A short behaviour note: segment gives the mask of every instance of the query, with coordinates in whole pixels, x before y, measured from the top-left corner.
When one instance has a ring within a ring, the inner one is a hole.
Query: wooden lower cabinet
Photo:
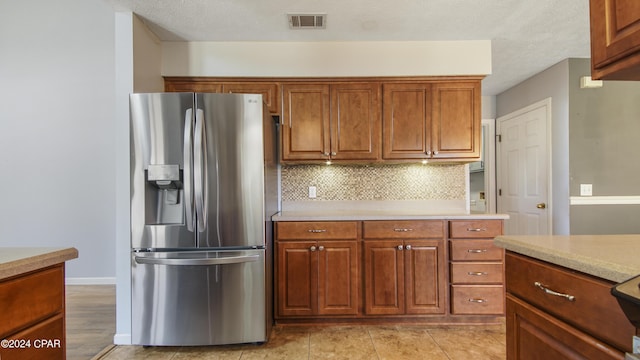
[[[461,234],[453,233],[457,238],[447,239],[449,225],[455,221],[437,220],[370,220],[364,221],[281,221],[275,223],[275,319],[279,322],[341,322],[354,321],[367,322],[394,321],[452,323],[501,323],[504,315],[504,266],[502,249],[494,248],[490,237],[494,230],[473,239],[463,238]],[[502,219],[470,224],[490,229],[501,229]]]
[[[619,360],[624,358],[624,353],[602,342],[523,301],[513,296],[507,295],[506,299],[507,319],[507,360],[518,359],[522,360],[537,359],[582,359],[586,360],[613,359]]]
[[[358,313],[357,298],[358,283],[357,279],[358,255],[356,241],[295,241],[278,244],[278,315],[283,316],[349,315],[354,315]]]
[[[363,246],[364,250],[365,298],[365,314],[370,315],[438,314],[444,314],[446,310],[444,296],[444,265],[443,240],[383,240],[381,241],[365,241]]]
[[[506,252],[506,312],[507,360],[524,359],[624,359],[624,352],[631,352],[632,338],[637,330],[627,319],[610,291],[613,283],[539,260],[513,253]]]
[[[53,359],[57,360],[66,358],[65,328],[64,263],[0,281],[0,311],[2,311],[2,321],[0,321],[0,340],[6,340],[0,348],[0,359],[4,360],[17,359]]]
[[[354,222],[339,223],[297,222],[277,223],[276,228],[281,237],[277,239],[276,298],[276,318],[289,317],[312,317],[354,315],[358,314],[359,262],[358,242],[349,238],[355,239],[358,233]],[[328,240],[314,239],[323,237]],[[307,238],[315,240],[301,240]]]

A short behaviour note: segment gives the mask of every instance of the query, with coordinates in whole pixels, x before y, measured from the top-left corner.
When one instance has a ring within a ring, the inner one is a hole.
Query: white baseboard
[[[131,334],[115,334],[113,340],[114,344],[117,345],[132,345]]]
[[[65,279],[65,284],[68,285],[116,285],[116,278],[114,277],[72,277]]]

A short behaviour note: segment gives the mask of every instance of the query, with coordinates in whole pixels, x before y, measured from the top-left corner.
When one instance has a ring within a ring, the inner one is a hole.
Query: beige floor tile
[[[307,328],[285,327],[283,328],[277,327],[273,329],[269,342],[260,346],[245,349],[240,360],[269,359],[308,359],[309,349],[309,334]]]
[[[102,359],[113,360],[129,360],[133,359],[140,360],[171,360],[179,349],[178,347],[153,347],[131,346],[116,346],[113,350],[102,357]]]
[[[434,340],[431,337],[426,330],[417,328],[405,328],[401,329],[387,328],[373,328],[368,331],[372,338],[376,352],[381,360],[406,359],[448,360],[447,356]]]
[[[310,332],[309,359],[371,359],[378,359],[370,334],[366,327],[337,327],[335,328],[319,328],[317,332]]]
[[[493,335],[497,335],[497,331],[476,329],[464,330],[433,329],[428,332],[443,350],[444,350],[451,360],[465,360],[472,359],[495,360],[502,360],[506,359],[506,350],[504,344],[497,340]]]
[[[181,347],[171,359],[172,360],[239,360],[241,357],[243,352],[243,348],[238,346],[207,346],[205,347]]]

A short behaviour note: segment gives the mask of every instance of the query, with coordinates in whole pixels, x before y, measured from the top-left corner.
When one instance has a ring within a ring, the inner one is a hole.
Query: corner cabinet
[[[591,44],[592,78],[596,79],[609,80],[640,80],[640,0],[590,0]]]
[[[354,82],[341,84],[315,83],[297,83],[283,84],[282,152],[282,160],[286,162],[305,160],[359,160],[374,161],[379,159],[380,113],[380,85],[376,83],[362,83]]]
[[[469,160],[478,159],[480,155],[481,100],[480,81],[452,81],[443,82],[405,83],[387,83],[383,85],[383,159],[394,160],[421,159],[442,159]]]

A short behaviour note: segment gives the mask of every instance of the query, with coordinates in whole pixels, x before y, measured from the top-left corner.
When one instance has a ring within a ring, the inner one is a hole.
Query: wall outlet
[[[308,197],[311,198],[316,198],[317,196],[317,190],[316,186],[309,186],[308,189]]]
[[[580,196],[592,196],[592,184],[580,184]]]

